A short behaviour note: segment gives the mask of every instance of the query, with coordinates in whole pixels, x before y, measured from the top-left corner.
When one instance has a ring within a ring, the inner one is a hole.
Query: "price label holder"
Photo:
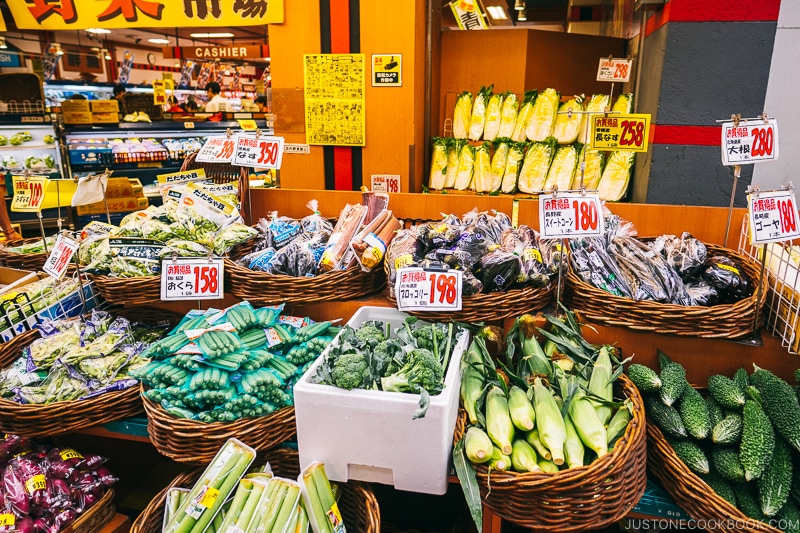
[[[284,150],[284,137],[278,137],[261,135],[257,131],[254,135],[246,134],[241,134],[236,137],[236,143],[233,158],[233,164],[238,166],[255,167],[273,169],[280,169]]]
[[[648,149],[648,141],[651,118],[650,114],[615,114],[590,115],[591,130],[590,135],[590,149],[612,151],[627,150],[645,153]]]
[[[222,136],[209,137],[197,154],[196,159],[197,162],[213,163],[231,163],[235,151],[236,143],[236,138],[230,135]]]
[[[567,192],[558,192],[551,194],[540,194],[539,199],[539,211],[540,233],[542,238],[553,239],[598,236],[602,236],[604,231],[602,205],[597,193]]]
[[[397,280],[395,286],[395,293],[398,311],[460,311],[462,307],[462,271],[456,270],[425,270],[419,267],[403,267],[397,270]]]
[[[600,58],[596,81],[619,82],[625,83],[629,81],[632,69],[632,59],[610,58]]]
[[[222,258],[175,258],[162,261],[161,282],[161,300],[166,301],[212,299],[220,299],[224,297],[224,264]]]
[[[728,166],[751,164],[758,162],[778,160],[778,129],[776,120],[765,118],[751,122],[738,120],[723,123],[721,132],[722,160],[723,165]]]
[[[192,121],[184,121],[183,126],[184,124],[184,129],[194,129],[195,127],[195,123]]]
[[[755,245],[787,241],[800,237],[800,226],[794,190],[760,192],[751,194],[748,199],[748,209],[751,244]]]
[[[79,246],[78,242],[61,234],[58,237],[43,267],[44,271],[51,276],[56,279],[62,278],[66,271],[73,256],[76,252]]]
[[[10,208],[12,212],[19,212],[40,213],[43,204],[49,180],[47,178],[39,176],[15,176],[13,179],[13,186],[14,192],[12,202]]]
[[[253,131],[257,130],[257,125],[255,120],[249,119],[239,119],[237,122],[242,130],[249,131]]]

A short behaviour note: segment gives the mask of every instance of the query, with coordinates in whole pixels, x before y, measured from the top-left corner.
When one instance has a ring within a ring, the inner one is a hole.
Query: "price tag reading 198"
[[[543,194],[539,196],[540,206],[540,231],[542,238],[571,238],[576,237],[599,236],[603,235],[603,220],[602,207],[598,195],[594,193],[558,193],[557,195]]]
[[[794,191],[771,191],[749,196],[748,205],[751,239],[752,245],[786,241],[800,237],[800,224],[798,224],[798,212]]]
[[[454,270],[444,271],[426,271],[418,267],[405,267],[398,269],[395,287],[395,294],[398,309],[402,311],[457,311],[462,309],[462,272]]]
[[[161,300],[184,300],[207,299],[220,299],[224,297],[223,290],[224,281],[223,274],[223,260],[218,258],[213,259],[193,258],[177,258],[162,260],[161,285]]]
[[[778,133],[777,122],[774,118],[766,121],[761,120],[749,123],[724,122],[722,128],[722,164],[728,166],[750,164],[763,161],[769,161],[778,159]]]
[[[209,163],[222,162],[230,163],[234,155],[236,143],[236,139],[232,137],[209,137],[199,151],[196,157],[196,162],[205,162]]]

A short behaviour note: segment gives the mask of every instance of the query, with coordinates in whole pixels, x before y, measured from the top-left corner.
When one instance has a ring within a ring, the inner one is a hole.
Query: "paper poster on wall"
[[[306,143],[312,145],[365,146],[365,54],[306,54],[304,58],[304,67]]]

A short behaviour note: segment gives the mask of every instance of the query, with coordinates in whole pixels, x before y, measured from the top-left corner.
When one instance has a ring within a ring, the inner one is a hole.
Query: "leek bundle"
[[[589,100],[584,102],[585,106],[585,110],[587,113],[587,121],[591,121],[594,113],[600,113],[604,112],[609,104],[609,96],[604,94],[594,94]],[[588,144],[588,136],[591,133],[585,124],[581,129],[577,141],[583,144]]]
[[[584,125],[585,115],[582,113],[583,109],[583,96],[575,96],[564,102],[559,106],[553,130],[553,135],[559,144],[572,144],[577,140],[578,136]]]
[[[460,151],[456,177],[454,187],[457,190],[466,190],[471,186],[475,161],[475,148],[466,142]]]
[[[535,102],[538,92],[535,90],[525,92],[522,105],[519,111],[511,138],[517,142],[523,142],[527,140],[526,135],[526,131],[532,115]]]
[[[490,191],[497,191],[501,189],[507,161],[510,145],[513,141],[507,138],[496,139],[494,145],[495,147],[491,162],[491,180]]]
[[[542,142],[548,137],[552,135],[553,128],[560,99],[560,94],[556,89],[549,88],[539,93],[534,104],[531,116],[526,129],[526,135],[529,140],[533,141]]]
[[[500,123],[496,138],[511,138],[516,123],[519,104],[515,93],[507,92],[504,94],[504,98],[500,114]]]
[[[578,159],[578,151],[573,143],[569,145],[559,145],[556,149],[545,183],[544,189],[549,190],[555,188],[558,190],[570,190],[573,184],[573,180]]]
[[[448,145],[451,139],[440,137],[433,137],[433,148],[429,181],[429,189],[440,190],[444,188],[446,174],[448,163]]]
[[[491,142],[485,141],[475,149],[475,161],[473,175],[473,188],[478,192],[490,192],[494,189],[491,188],[492,174],[490,152],[490,148]]]
[[[463,147],[467,142],[466,139],[454,138],[456,139],[451,139],[448,145],[448,159],[444,184],[444,189],[452,188],[455,186],[456,178],[458,170],[460,154]]]
[[[501,192],[506,193],[512,193],[516,191],[517,187],[517,181],[521,166],[525,153],[526,144],[522,143],[512,142],[509,149],[501,186]]]
[[[537,193],[543,190],[546,180],[548,171],[553,155],[553,143],[547,142],[535,142],[530,145],[525,155],[518,181],[518,188],[521,192],[530,194]]]
[[[486,119],[484,127],[483,136],[484,140],[492,141],[497,138],[501,122],[501,113],[504,99],[508,92],[504,93],[493,94],[489,99],[486,109]]]
[[[470,122],[473,104],[472,103],[472,92],[464,91],[457,97],[453,119],[453,136],[457,139],[462,139],[467,138]]]
[[[475,141],[480,140],[483,134],[486,118],[486,106],[492,94],[493,84],[488,87],[481,87],[474,100],[469,124],[468,139]]]

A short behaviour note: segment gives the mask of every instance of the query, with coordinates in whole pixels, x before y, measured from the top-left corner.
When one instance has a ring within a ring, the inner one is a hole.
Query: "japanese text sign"
[[[61,234],[58,237],[43,267],[44,271],[54,278],[59,279],[64,275],[74,254],[77,250],[79,246],[78,242]]]
[[[436,271],[427,271],[417,267],[402,267],[397,270],[397,280],[395,286],[395,295],[397,302],[397,308],[402,311],[412,310],[419,311],[457,311],[462,309],[462,271],[452,270],[440,272]]]
[[[794,191],[771,191],[754,194],[749,197],[748,206],[751,240],[752,245],[791,240],[800,237],[800,229],[798,229],[798,213]]]
[[[597,193],[568,193],[564,192],[556,195],[548,194],[539,195],[539,203],[540,233],[542,238],[566,238],[596,236],[601,236],[604,230],[603,223],[602,207]]]
[[[41,210],[48,184],[48,179],[43,177],[14,177],[13,180],[14,193],[11,205],[11,211],[18,212],[38,212]]]
[[[211,259],[197,258],[177,258],[173,259],[165,259],[162,264],[161,277],[161,300],[184,300],[207,299],[223,299],[224,271],[224,264],[222,259],[218,258]]]
[[[479,6],[477,0],[453,0],[450,4],[453,13],[456,19],[459,29],[464,30],[480,30],[487,29],[487,25],[482,14]]]
[[[597,81],[616,82],[628,82],[630,78],[632,68],[632,60],[628,59],[601,58],[599,64],[597,76]]]
[[[648,140],[651,114],[609,114],[591,116],[591,126],[590,149],[609,151],[628,150],[639,152],[646,152],[648,148]]]
[[[748,164],[764,161],[770,161],[778,159],[778,127],[775,119],[769,119],[765,121],[757,121],[750,123],[738,122],[726,122],[722,124],[721,152],[723,165],[728,166]]]
[[[215,163],[231,163],[235,151],[236,143],[236,137],[209,137],[197,154],[196,159],[197,162]]]
[[[371,188],[373,192],[390,193],[397,193],[401,192],[401,179],[399,175],[377,174],[373,174],[371,177]]]
[[[372,54],[372,86],[402,86],[402,55],[398,54],[386,55]]]
[[[238,135],[236,138],[236,144],[233,156],[233,165],[250,167],[271,168],[279,169],[281,165],[284,148],[284,137],[245,135]]]

